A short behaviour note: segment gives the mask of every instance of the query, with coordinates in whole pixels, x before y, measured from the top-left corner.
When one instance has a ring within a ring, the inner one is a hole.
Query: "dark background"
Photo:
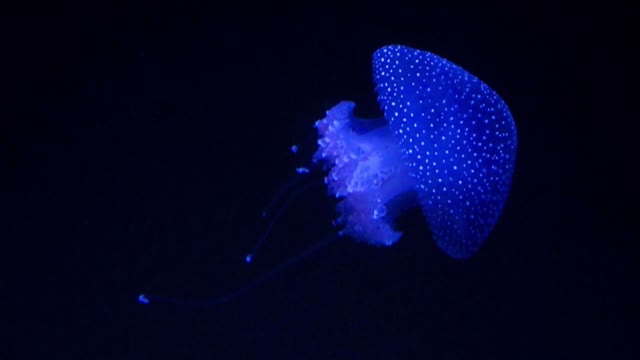
[[[323,359],[422,358],[445,359],[630,358],[637,327],[629,318],[637,304],[637,247],[630,229],[635,194],[631,172],[637,163],[633,129],[638,113],[625,105],[638,94],[632,74],[632,10],[612,5],[563,9],[554,6],[450,7],[395,3],[334,6],[323,2],[304,2],[297,6],[195,5],[40,6],[4,13],[2,54],[5,60],[0,141],[2,269],[3,326],[10,335],[2,339],[0,358],[165,359]],[[520,137],[513,188],[499,223],[480,252],[468,261],[452,261],[437,248],[419,214],[408,214],[399,221],[406,235],[392,248],[374,248],[345,238],[333,243],[232,302],[207,309],[161,304],[140,305],[135,299],[140,292],[192,299],[215,298],[242,286],[303,249],[333,234],[334,202],[319,188],[306,192],[278,223],[255,263],[247,267],[242,260],[266,228],[259,212],[277,190],[308,158],[293,157],[288,148],[295,143],[312,152],[314,139],[313,122],[340,100],[355,100],[358,116],[378,116],[369,60],[374,50],[392,42],[428,50],[452,60],[488,83],[510,105]]]

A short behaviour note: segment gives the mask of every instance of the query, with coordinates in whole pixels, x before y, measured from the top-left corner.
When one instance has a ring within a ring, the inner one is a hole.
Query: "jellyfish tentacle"
[[[267,225],[262,235],[256,243],[249,254],[246,255],[245,260],[246,263],[251,263],[254,259],[256,255],[269,237],[275,224],[281,219],[287,209],[291,206],[293,202],[300,198],[301,195],[312,188],[322,185],[321,181],[313,180],[312,181],[300,187],[289,194],[283,204],[275,211],[273,216]],[[298,182],[294,182],[292,186],[298,185]]]
[[[311,173],[314,169],[313,164],[309,166],[301,167],[296,168],[296,174],[293,176],[286,182],[276,191],[262,211],[260,215],[264,218],[268,217],[276,206],[278,202],[283,198],[283,195],[290,191],[293,188],[297,186],[304,181],[307,180],[307,175]]]
[[[340,237],[334,233],[326,236],[324,239],[313,244],[296,254],[290,257],[285,261],[277,265],[265,273],[258,276],[244,286],[223,295],[213,298],[200,300],[171,297],[159,295],[139,294],[137,298],[138,302],[145,305],[153,303],[161,303],[202,308],[206,308],[231,302],[246,293],[265,284],[270,280],[290,267],[298,263],[304,259],[336,241]]]

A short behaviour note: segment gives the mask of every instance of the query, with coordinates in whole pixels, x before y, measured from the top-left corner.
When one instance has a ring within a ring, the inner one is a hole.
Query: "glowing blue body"
[[[388,246],[400,239],[402,233],[394,229],[395,218],[410,206],[421,206],[434,238],[441,249],[453,258],[469,258],[480,248],[497,222],[509,193],[516,155],[517,139],[515,124],[507,106],[498,94],[477,78],[460,67],[434,54],[398,45],[382,47],[373,54],[373,69],[379,103],[384,113],[384,119],[368,120],[354,117],[355,103],[343,101],[327,111],[326,117],[314,123],[319,135],[318,148],[313,158],[314,162],[321,162],[327,174],[325,180],[329,193],[342,200],[336,208],[340,214],[336,223],[343,227],[339,233],[376,246]],[[299,261],[336,238],[332,236],[296,255],[246,286],[221,297],[205,301],[188,301],[140,294],[138,298],[139,303],[147,304],[152,300],[201,306],[209,306],[227,302],[257,286],[270,276]],[[305,186],[297,191],[276,214],[252,252],[244,260],[249,263],[270,232],[271,228],[291,199],[311,186]],[[309,168],[297,168],[299,174],[308,174]],[[294,182],[284,187],[283,191],[288,190]],[[297,152],[295,145],[291,150]]]

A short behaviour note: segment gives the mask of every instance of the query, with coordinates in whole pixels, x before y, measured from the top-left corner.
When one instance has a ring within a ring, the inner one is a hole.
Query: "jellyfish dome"
[[[447,60],[429,52],[398,45],[379,48],[373,55],[373,70],[379,104],[384,114],[384,119],[367,120],[354,117],[354,102],[344,101],[327,111],[325,118],[316,122],[319,139],[314,161],[322,163],[326,172],[325,180],[329,193],[339,198],[337,223],[342,227],[339,233],[374,245],[387,246],[396,242],[402,234],[394,228],[395,218],[409,208],[420,205],[434,239],[442,250],[453,258],[469,258],[480,248],[497,222],[509,193],[516,155],[517,135],[513,118],[506,104],[494,90],[469,72]]]

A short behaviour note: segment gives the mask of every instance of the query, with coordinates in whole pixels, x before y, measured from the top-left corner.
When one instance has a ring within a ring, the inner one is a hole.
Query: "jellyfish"
[[[498,221],[510,190],[516,156],[517,134],[513,118],[504,100],[485,83],[459,66],[435,54],[401,45],[389,45],[376,50],[373,55],[373,74],[379,104],[384,116],[378,119],[364,119],[354,116],[355,102],[342,101],[327,111],[325,117],[315,122],[318,135],[317,148],[313,155],[311,164],[322,169],[328,193],[338,199],[336,225],[340,228],[336,234],[376,246],[389,246],[401,239],[402,233],[394,227],[396,218],[411,208],[420,207],[434,240],[445,253],[455,259],[467,259],[479,250]],[[138,301],[146,305],[152,300],[184,304],[208,306],[228,302],[263,283],[269,278],[335,240],[339,236],[330,236],[290,258],[245,286],[225,295],[205,301],[188,301],[144,294],[139,295]],[[293,193],[277,211],[264,233],[245,260],[250,263],[291,200],[311,186],[305,185]],[[310,166],[296,169],[299,176],[282,188],[273,199],[276,200],[299,184],[302,176],[309,176]],[[298,146],[293,146],[292,153],[298,153]],[[267,208],[274,207],[274,200]]]
[[[325,180],[329,193],[339,199],[337,224],[342,226],[340,234],[377,246],[393,245],[403,234],[394,228],[395,218],[411,207],[420,206],[436,244],[449,256],[459,259],[469,258],[481,247],[496,224],[504,206],[510,189],[516,155],[517,135],[513,118],[503,99],[486,84],[459,66],[435,54],[400,45],[390,45],[378,49],[373,56],[373,71],[378,99],[384,118],[372,120],[357,118],[354,114],[355,103],[348,101],[341,102],[326,112],[326,117],[314,123],[319,135],[318,148],[312,160],[323,164],[326,175]]]

